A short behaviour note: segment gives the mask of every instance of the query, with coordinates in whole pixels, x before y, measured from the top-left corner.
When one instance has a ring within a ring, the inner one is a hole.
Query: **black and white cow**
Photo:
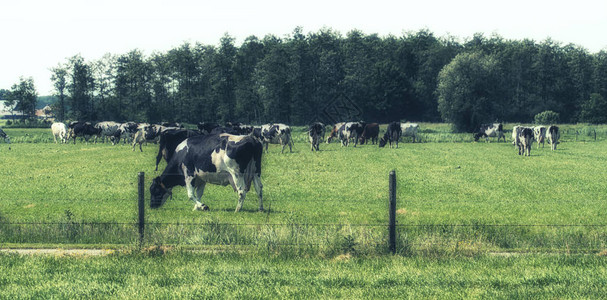
[[[320,142],[324,139],[325,127],[324,123],[319,122],[315,122],[310,125],[309,124],[308,132],[309,140],[311,144],[311,150],[314,151],[319,151],[319,146]]]
[[[338,136],[341,141],[341,145],[347,147],[349,144],[351,139],[354,139],[355,142],[354,147],[358,144],[358,140],[364,129],[365,123],[363,122],[346,122],[338,131]]]
[[[88,122],[84,122],[74,121],[68,125],[69,129],[68,138],[72,138],[75,145],[77,137],[83,137],[87,143],[88,139],[93,136],[97,137],[101,133],[101,129],[95,128],[92,124]]]
[[[389,147],[392,148],[392,143],[394,142],[396,146],[397,149],[398,147],[398,142],[401,135],[402,131],[400,124],[400,122],[393,122],[389,124],[386,132],[379,142],[379,147],[383,147],[388,143],[389,143]]]
[[[203,134],[198,131],[183,129],[170,129],[166,130],[160,134],[159,143],[159,148],[158,153],[156,159],[156,166],[155,171],[157,171],[161,159],[164,158],[167,163],[169,162],[175,152],[175,150],[179,144],[189,137],[197,136]]]
[[[551,144],[551,150],[554,151],[559,143],[560,136],[559,127],[554,125],[552,125],[548,127],[546,135],[550,144]]]
[[[60,143],[66,143],[67,141],[67,134],[68,128],[67,130],[67,125],[61,122],[54,122],[51,126],[51,130],[54,138],[54,142],[57,143],[58,138]]]
[[[238,203],[235,210],[237,213],[242,207],[252,182],[259,198],[259,210],[263,212],[263,203],[261,175],[261,163],[263,147],[259,140],[251,136],[237,136],[226,134],[210,134],[196,136],[188,138],[178,145],[173,156],[168,163],[163,173],[158,177],[154,178],[150,188],[151,198],[150,207],[155,208],[160,207],[172,193],[172,189],[176,186],[185,186],[189,199],[195,203],[194,210],[209,210],[208,206],[200,201],[207,183],[215,184],[224,186],[229,185],[238,193]]]
[[[114,145],[119,141],[116,141],[116,137],[118,132],[121,125],[122,124],[112,121],[102,121],[104,122],[99,122],[94,125],[95,128],[100,130],[99,138],[100,136],[102,140],[105,144],[106,138],[106,137],[111,141],[112,145]],[[94,141],[96,142],[97,137]]]
[[[278,144],[282,145],[281,153],[283,153],[286,146],[288,145],[291,153],[292,151],[293,142],[291,135],[291,128],[284,124],[278,123],[273,124],[266,124],[261,126],[261,135],[263,143],[265,146],[265,151],[268,152],[268,144]]]
[[[497,140],[499,143],[500,138],[503,138],[505,143],[505,137],[503,133],[503,125],[500,123],[495,123],[491,124],[482,124],[480,127],[478,132],[474,134],[474,141],[478,141],[480,137],[485,137],[487,143],[488,141],[489,143],[489,137],[493,137],[497,136]]]
[[[379,132],[379,124],[377,123],[368,123],[370,124],[366,124],[362,133],[359,138],[359,142],[362,146],[369,139],[371,139],[372,144],[376,144],[378,142]]]
[[[518,153],[519,155],[530,156],[530,152],[532,143],[534,139],[533,130],[533,129],[528,127],[524,127],[520,129],[518,136],[519,141],[518,146],[519,151]]]
[[[10,142],[10,138],[0,127],[0,138],[2,138],[3,139],[5,143],[9,144],[9,145],[8,149],[11,150]]]
[[[542,148],[544,148],[545,139],[547,130],[545,126],[535,126],[537,127],[533,127],[534,138],[537,143],[538,150],[539,148],[540,143],[542,144]]]
[[[326,141],[327,144],[331,142],[334,138],[338,138],[340,129],[347,123],[345,122],[339,122],[334,125]]]
[[[519,135],[521,131],[523,128],[523,126],[522,126],[517,125],[513,127],[512,132],[512,143],[515,147],[515,149],[518,148],[520,142],[519,139]]]

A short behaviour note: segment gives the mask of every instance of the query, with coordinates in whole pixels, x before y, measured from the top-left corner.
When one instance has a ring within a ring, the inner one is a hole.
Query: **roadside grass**
[[[296,142],[294,152],[281,154],[278,146],[272,145],[263,162],[264,205],[266,212],[257,212],[257,199],[253,189],[248,195],[243,212],[235,214],[236,196],[229,187],[207,185],[203,199],[212,210],[208,212],[191,211],[193,204],[189,201],[183,188],[175,188],[173,198],[158,210],[147,209],[146,242],[150,245],[210,246],[249,246],[262,252],[274,253],[284,251],[298,255],[317,255],[331,257],[346,253],[365,255],[386,252],[388,204],[388,171],[397,170],[399,253],[406,255],[421,253],[427,256],[450,254],[479,255],[487,252],[512,251],[597,252],[607,247],[606,220],[607,203],[604,198],[607,182],[602,162],[607,160],[606,143],[600,128],[596,143],[593,138],[581,141],[580,135],[565,135],[558,151],[552,152],[549,147],[537,149],[535,144],[530,157],[519,157],[511,143],[471,143],[471,134],[451,134],[448,124],[421,124],[422,134],[439,137],[437,142],[402,143],[399,149],[379,148],[375,145],[343,148],[336,144],[322,144],[320,153],[311,152],[308,143]],[[153,177],[158,176],[166,164],[162,162],[158,172],[153,172],[157,145],[144,145],[144,152],[132,151],[129,145],[91,144],[53,144],[49,129],[5,129],[16,141],[9,152],[0,143],[0,177],[3,181],[0,196],[0,243],[24,244],[135,244],[137,239],[137,172],[146,172],[146,193]],[[296,128],[296,136],[304,135],[303,128]],[[585,127],[572,127],[578,133]]]
[[[116,254],[100,257],[72,256],[34,256],[0,255],[0,299],[71,299],[80,298],[103,299],[108,298],[131,299],[186,298],[207,299],[228,298],[281,299],[340,298],[357,299],[484,298],[517,298],[568,298],[600,299],[607,293],[607,259],[593,255],[573,256],[529,255],[514,257],[489,256],[448,258],[438,258],[386,256],[358,258],[344,255],[330,259],[316,258],[272,257],[214,253],[162,252],[153,251],[128,254]]]

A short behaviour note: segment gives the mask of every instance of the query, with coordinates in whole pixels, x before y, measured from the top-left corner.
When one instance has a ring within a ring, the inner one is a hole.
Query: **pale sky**
[[[0,3],[0,88],[9,89],[23,77],[32,77],[39,95],[50,95],[52,91],[50,68],[66,62],[69,57],[79,54],[88,61],[99,60],[105,53],[122,54],[138,48],[147,56],[154,52],[165,52],[186,42],[218,45],[221,37],[226,33],[235,38],[238,47],[247,36],[254,35],[261,39],[268,34],[284,37],[291,34],[296,27],[302,27],[304,33],[315,32],[326,26],[344,35],[356,28],[366,34],[392,35],[399,36],[406,32],[428,29],[437,37],[454,36],[463,41],[479,32],[488,37],[495,33],[506,39],[530,39],[540,42],[549,37],[563,45],[571,43],[584,47],[592,53],[607,49],[607,0],[562,1],[558,0],[519,0],[501,1],[479,0],[431,0],[399,1],[393,0],[351,1],[311,0],[299,1],[277,0],[229,0],[225,1],[181,0],[105,0],[101,1],[73,0],[7,0]]]

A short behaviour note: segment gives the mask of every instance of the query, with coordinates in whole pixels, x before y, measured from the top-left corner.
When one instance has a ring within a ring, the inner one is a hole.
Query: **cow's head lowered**
[[[171,189],[164,186],[160,177],[155,177],[150,187],[150,192],[151,196],[150,207],[153,208],[157,208],[163,205],[166,200],[172,195]]]

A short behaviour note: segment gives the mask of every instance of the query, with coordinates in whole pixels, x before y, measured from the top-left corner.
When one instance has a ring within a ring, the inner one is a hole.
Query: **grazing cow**
[[[475,134],[474,135],[474,141],[478,141],[480,137],[485,137],[487,143],[488,141],[489,143],[489,137],[493,137],[497,136],[497,140],[499,143],[500,138],[503,138],[505,143],[505,137],[503,133],[503,125],[500,123],[494,123],[492,124],[482,124],[479,129],[479,131]]]
[[[379,130],[379,124],[377,123],[370,123],[365,126],[361,135],[360,134],[359,142],[362,146],[368,139],[371,139],[372,144],[376,144],[378,142]]]
[[[518,142],[519,155],[530,156],[530,152],[534,136],[533,135],[533,129],[528,127],[523,127],[520,131],[518,135],[519,143]]]
[[[559,132],[559,127],[554,125],[550,125],[552,126],[549,126],[546,134],[549,142],[551,145],[551,149],[552,151],[556,150],[557,144],[559,144],[560,133]]]
[[[75,145],[76,141],[76,137],[83,137],[87,143],[88,139],[92,136],[97,136],[101,133],[101,129],[94,127],[91,123],[87,122],[80,122],[76,121],[70,123],[69,128],[68,139],[72,137]]]
[[[403,123],[405,124],[401,124],[401,131],[402,137],[406,137],[407,136],[412,137],[413,143],[415,143],[417,136],[418,131],[420,126],[416,123]]]
[[[402,132],[401,125],[400,127],[400,122],[393,122],[389,124],[386,132],[379,142],[379,147],[383,147],[388,143],[389,143],[389,147],[392,148],[392,143],[395,142],[396,146],[397,149],[398,147],[398,141]]]
[[[197,126],[199,131],[203,133],[203,134],[207,134],[211,133],[212,130],[220,126],[219,124],[212,122],[199,122]]]
[[[323,123],[318,122],[314,122],[309,126],[308,131],[309,140],[311,144],[311,150],[314,151],[319,151],[319,145],[322,139],[324,139],[324,135],[325,127]]]
[[[512,132],[512,144],[516,147],[514,148],[518,148],[520,142],[519,140],[519,136],[520,132],[523,128],[522,126],[516,125],[518,126],[514,126]]]
[[[534,138],[537,143],[538,150],[540,142],[542,144],[542,148],[544,148],[545,139],[546,135],[546,127],[544,126],[535,126],[537,127],[533,127]]]
[[[261,174],[261,162],[263,147],[259,140],[251,136],[237,136],[226,134],[211,134],[195,136],[188,138],[178,145],[173,156],[162,174],[154,179],[150,187],[151,200],[150,204],[151,208],[159,208],[172,193],[172,189],[176,186],[185,186],[190,200],[195,203],[194,210],[209,210],[208,206],[200,202],[206,183],[216,184],[224,186],[229,185],[238,193],[238,203],[235,210],[237,213],[241,209],[252,182],[259,198],[259,211],[263,211],[263,204]]]
[[[268,144],[278,144],[282,145],[281,153],[283,153],[286,146],[288,145],[291,153],[293,144],[291,136],[291,131],[290,127],[284,124],[277,123],[275,124],[266,124],[261,126],[261,134],[263,143],[265,147],[266,152],[268,152]]]
[[[106,137],[108,137],[112,143],[112,145],[115,145],[117,141],[116,141],[115,137],[119,131],[121,124],[116,122],[110,121],[103,121],[105,122],[100,122],[95,124],[94,126],[95,128],[100,130],[100,134],[99,135],[102,139],[102,140],[105,144]],[[97,137],[94,141],[96,142]]]
[[[9,144],[9,148],[7,149],[11,150],[10,142],[10,138],[0,127],[0,138],[2,138],[3,139],[5,143]]]
[[[159,170],[158,169],[158,165],[162,157],[168,163],[173,155],[177,146],[186,139],[191,137],[203,134],[198,131],[189,130],[183,129],[170,129],[166,130],[160,134],[159,143],[159,148],[158,153],[156,159],[156,166],[155,171]]]
[[[65,124],[61,122],[56,122],[51,125],[51,130],[54,138],[54,142],[57,143],[57,138],[59,138],[60,143],[66,143],[67,141],[67,129],[68,131],[66,124]]]
[[[340,137],[339,136],[339,131],[345,123],[346,122],[339,122],[341,123],[336,123],[333,127],[328,137],[327,138],[326,143],[330,143],[332,139]]]

